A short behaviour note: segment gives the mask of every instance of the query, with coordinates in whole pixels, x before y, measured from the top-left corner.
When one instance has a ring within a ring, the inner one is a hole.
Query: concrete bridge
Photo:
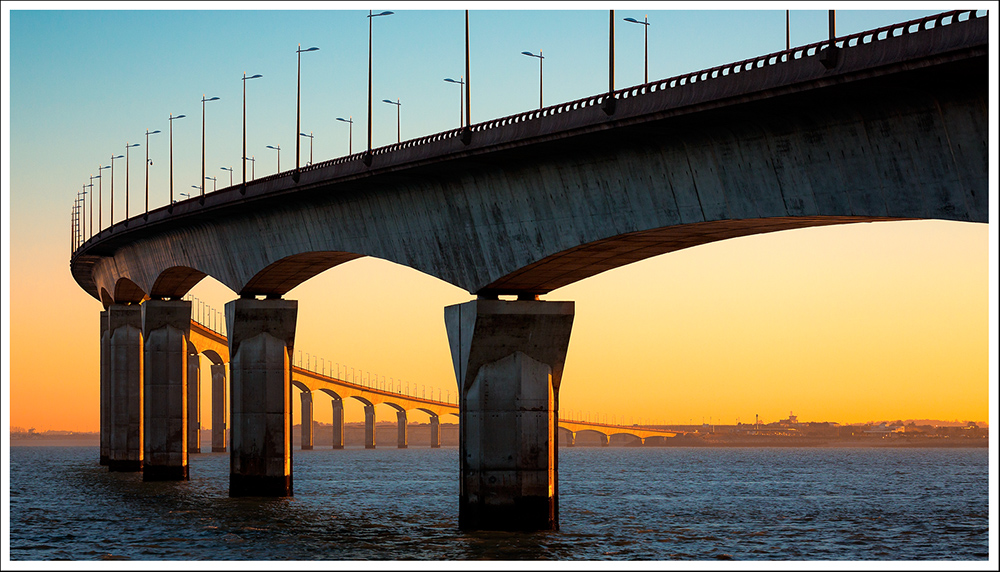
[[[324,162],[214,192],[115,223],[90,238],[75,234],[70,269],[82,288],[105,305],[107,352],[102,349],[102,382],[114,396],[141,382],[146,389],[147,421],[176,425],[183,412],[166,404],[184,391],[184,345],[191,333],[189,305],[180,298],[208,274],[240,294],[226,306],[233,416],[248,419],[244,427],[234,426],[230,494],[291,494],[289,415],[297,302],[280,297],[312,276],[360,256],[375,256],[411,267],[466,289],[477,299],[444,309],[460,396],[461,528],[557,528],[557,427],[559,387],[574,314],[573,302],[540,301],[539,296],[589,276],[652,256],[728,238],[801,227],[922,218],[988,223],[988,19],[984,12],[955,11],[565,103]],[[144,474],[180,475],[178,458],[146,454]],[[165,428],[146,445],[149,452],[176,438]]]

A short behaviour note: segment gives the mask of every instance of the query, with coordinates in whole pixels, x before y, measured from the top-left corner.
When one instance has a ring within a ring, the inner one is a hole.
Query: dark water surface
[[[110,473],[98,464],[96,447],[11,447],[10,452],[10,556],[12,560],[89,559],[222,560],[354,560],[505,560],[528,559],[561,560],[984,560],[988,558],[988,449],[753,448],[561,448],[560,453],[560,531],[537,533],[464,533],[458,530],[458,449],[294,450],[294,498],[273,500],[228,498],[228,453],[191,455],[191,481],[179,483],[142,483],[140,474]]]

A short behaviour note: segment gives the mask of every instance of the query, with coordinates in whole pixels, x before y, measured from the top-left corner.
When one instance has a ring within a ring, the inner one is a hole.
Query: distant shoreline
[[[682,438],[674,440],[669,439],[660,444],[643,446],[627,444],[610,443],[609,448],[787,448],[791,447],[810,448],[989,448],[989,439],[958,439],[926,438],[891,439],[820,439],[786,438],[723,440],[712,440],[692,438]],[[20,438],[10,438],[10,447],[100,447],[99,436],[86,434],[77,436],[64,436]],[[562,444],[559,449],[580,448],[605,448],[598,444],[578,443],[572,447]],[[211,450],[211,441],[202,442],[202,452]],[[315,449],[324,449],[322,445],[317,444]],[[421,445],[411,442],[411,446],[421,447]],[[394,443],[383,448],[395,448]]]

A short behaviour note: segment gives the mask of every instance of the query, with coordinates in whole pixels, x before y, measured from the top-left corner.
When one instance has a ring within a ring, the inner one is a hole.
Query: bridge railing
[[[308,372],[362,388],[389,393],[408,398],[421,399],[458,406],[458,395],[452,396],[450,390],[445,390],[424,384],[411,383],[404,380],[377,374],[332,361],[297,349],[297,367]]]
[[[548,117],[576,112],[592,107],[605,105],[609,97],[622,100],[639,97],[670,89],[682,88],[689,85],[753,71],[811,57],[822,56],[830,46],[830,39],[825,40],[740,61],[617,90],[519,113],[471,125],[471,133],[483,133]],[[833,43],[838,49],[847,49],[903,36],[988,16],[987,10],[955,10],[834,38]],[[379,156],[455,138],[461,137],[464,128],[458,128],[372,149],[372,156]],[[81,201],[78,197],[71,212],[71,249],[73,253],[88,241],[83,235]],[[360,152],[316,163],[300,168],[301,173],[362,161],[367,152]],[[253,185],[293,175],[293,169],[252,180]],[[96,233],[91,229],[91,236],[100,233],[102,228]],[[224,191],[233,187],[218,189]]]

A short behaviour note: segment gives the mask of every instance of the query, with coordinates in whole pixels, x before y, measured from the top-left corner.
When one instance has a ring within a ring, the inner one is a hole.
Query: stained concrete
[[[201,453],[200,439],[201,431],[201,420],[200,413],[201,409],[200,356],[194,348],[190,346],[188,357],[187,395],[188,453]]]
[[[100,465],[108,465],[110,458],[110,447],[112,427],[112,406],[110,387],[111,380],[109,351],[110,333],[108,329],[108,312],[105,310],[100,312],[100,444],[99,461]]]
[[[238,299],[226,304],[225,310],[230,344],[231,412],[230,496],[260,496],[279,497],[292,495],[291,400],[291,356],[293,351],[298,302],[289,300],[268,300]]]
[[[142,313],[139,304],[127,305],[114,304],[108,307],[109,359],[111,418],[108,467],[110,471],[141,471],[143,467],[143,360]]]
[[[211,368],[212,388],[212,452],[227,452],[227,437],[228,419],[227,410],[229,401],[227,397],[227,366],[223,364],[213,364]]]
[[[184,480],[189,479],[188,446],[188,399],[189,341],[191,318],[191,301],[178,301],[150,300],[142,304],[142,314],[144,341],[144,391],[143,395],[144,437],[143,481]]]
[[[403,411],[397,411],[397,448],[404,449],[408,447],[407,422],[407,415],[405,410]]]
[[[332,400],[332,449],[344,449],[344,412],[342,399],[338,397]]]
[[[558,459],[556,438],[558,411],[558,393],[574,315],[573,302],[507,301],[480,299],[445,308],[445,319],[460,395],[460,473],[459,526],[463,529],[558,529]]]
[[[430,433],[430,448],[441,448],[440,425],[440,419],[438,415],[431,415],[429,423]]]
[[[372,449],[376,448],[375,435],[376,437],[375,426],[375,414],[374,405],[368,404],[364,404],[365,426],[365,449]]]
[[[300,394],[301,400],[301,436],[300,441],[302,450],[309,450],[313,449],[314,426],[313,419],[313,401],[311,392],[304,391]]]

